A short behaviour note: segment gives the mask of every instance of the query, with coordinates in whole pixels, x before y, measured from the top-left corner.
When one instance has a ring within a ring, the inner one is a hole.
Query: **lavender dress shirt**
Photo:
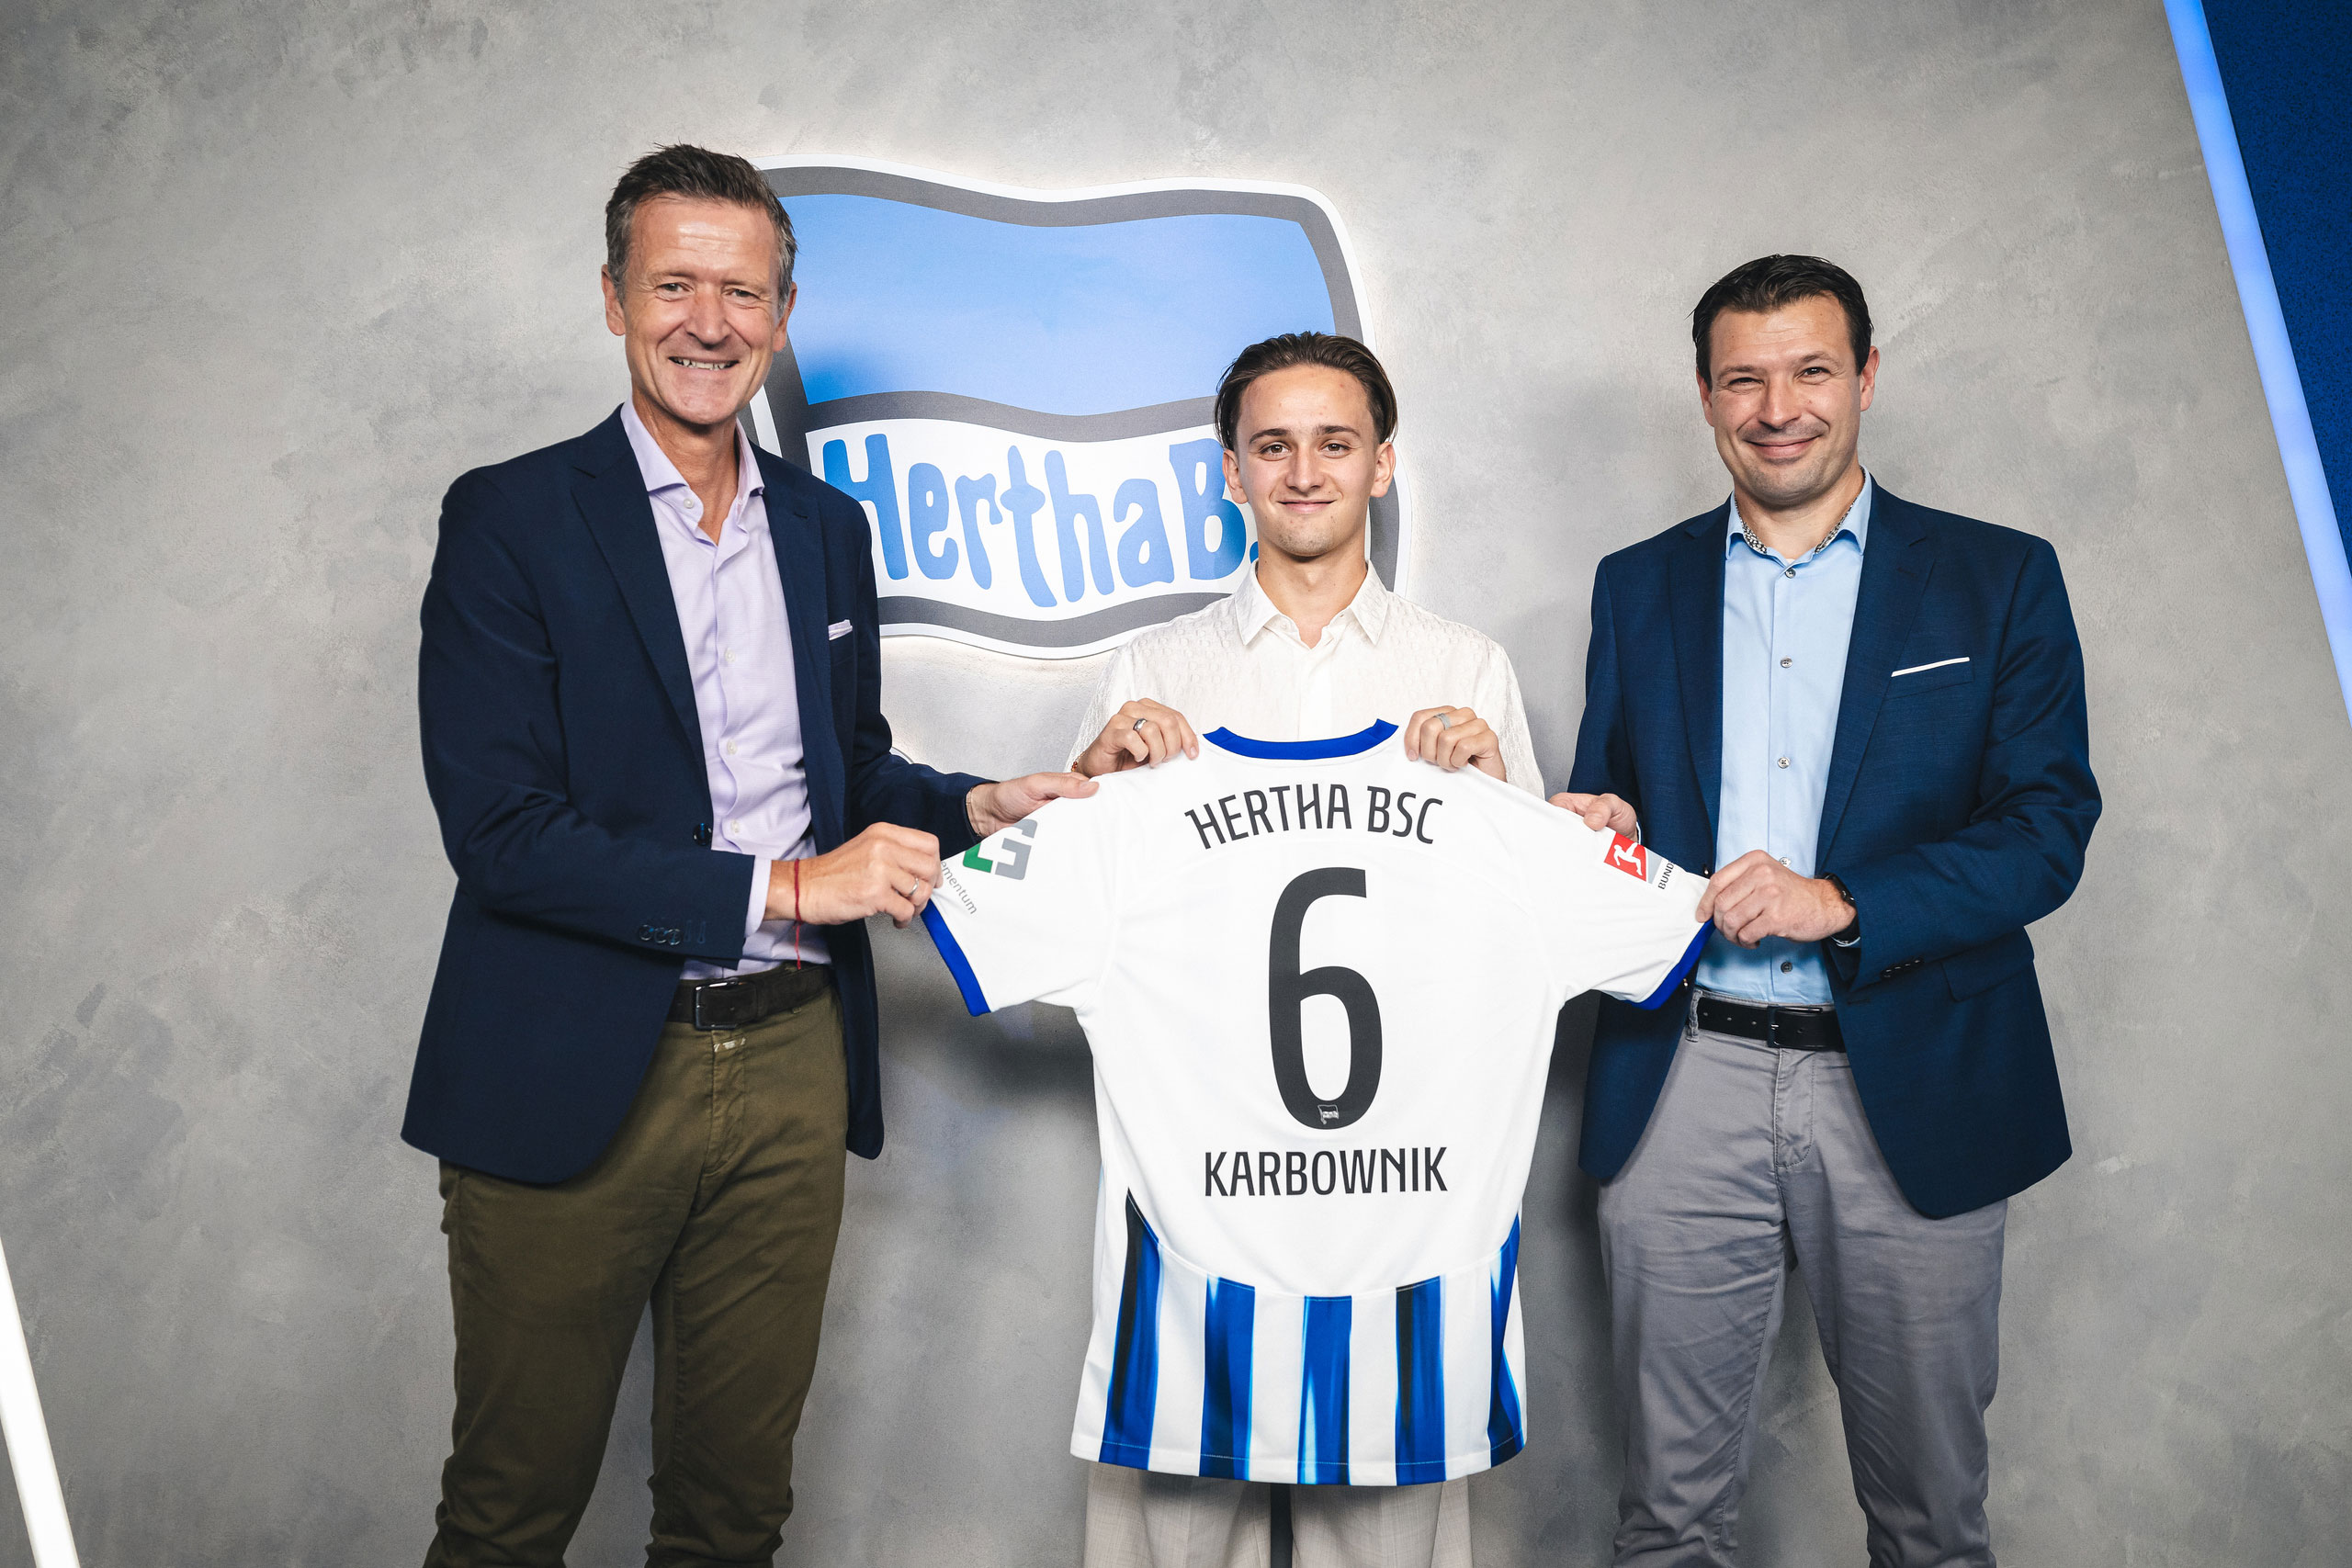
[[[732,968],[689,960],[682,975],[687,980],[757,973],[786,961],[826,962],[830,958],[820,929],[791,921],[762,922],[774,864],[814,854],[790,630],[755,451],[740,429],[737,492],[715,543],[702,529],[702,504],[628,402],[619,414],[647,488],[688,659],[710,795],[713,849],[754,855],[743,961]]]

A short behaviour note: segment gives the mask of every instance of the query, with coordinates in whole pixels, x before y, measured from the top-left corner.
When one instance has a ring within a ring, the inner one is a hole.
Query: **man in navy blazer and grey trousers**
[[[2055,554],[2044,540],[1905,502],[1874,482],[1855,456],[1879,361],[1860,287],[1819,258],[1770,255],[1736,269],[1708,290],[1692,314],[1700,397],[1734,487],[1729,502],[1604,559],[1596,574],[1585,708],[1566,805],[1713,877],[1699,912],[1716,925],[1685,1001],[1650,1013],[1603,1000],[1588,1077],[1580,1163],[1602,1186],[1599,1219],[1612,1308],[1614,1380],[1628,1435],[1615,1562],[1657,1567],[1736,1562],[1736,1520],[1789,1268],[1806,1288],[1837,1388],[1872,1568],[1991,1567],[1984,1411],[1995,1393],[2005,1200],[2052,1171],[2071,1151],[2027,927],[2072,894],[2100,805],[2088,761],[2082,659]]]
[[[632,1337],[650,1302],[655,1350],[652,1565],[769,1562],[791,1506],[791,1444],[809,1382],[842,1198],[844,1147],[871,1157],[882,1145],[874,980],[863,918],[913,919],[928,899],[941,858],[1092,782],[1063,773],[999,783],[938,773],[895,756],[879,704],[878,637],[867,524],[859,504],[751,444],[737,422],[786,339],[795,246],[789,222],[756,170],[742,159],[671,146],[630,167],[606,207],[605,317],[627,348],[630,400],[590,434],[463,477],[449,490],[423,615],[420,703],[426,777],[458,884],[420,1044],[402,1135],[439,1159],[456,1331],[457,1409],[430,1565],[559,1564],[591,1495]]]

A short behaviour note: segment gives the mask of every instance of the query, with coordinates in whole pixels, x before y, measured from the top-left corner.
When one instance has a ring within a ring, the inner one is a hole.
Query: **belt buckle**
[[[1782,1049],[1776,1037],[1780,1009],[1767,1004],[1762,1010],[1764,1016],[1764,1043],[1770,1049]]]
[[[707,981],[696,986],[694,998],[693,1026],[698,1030],[710,1031],[724,1027],[734,1020],[722,1020],[713,1015],[718,1010],[706,1007],[710,998],[722,993],[728,993],[726,999],[732,999],[733,994],[749,988],[749,982],[741,979]]]

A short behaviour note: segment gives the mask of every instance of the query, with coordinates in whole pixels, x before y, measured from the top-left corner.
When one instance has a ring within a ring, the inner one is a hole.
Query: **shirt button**
[[[1780,967],[1781,972],[1785,974],[1792,971],[1792,962],[1784,960],[1781,963]]]
[[[742,826],[739,818],[729,821],[728,828],[730,835],[737,835],[741,833]]]
[[[1790,862],[1788,857],[1777,857],[1780,863],[1786,867],[1790,866]]]
[[[731,757],[736,754],[737,750],[736,743],[730,739],[723,743],[723,749],[724,754]],[[1781,765],[1786,766],[1784,759]]]
[[[1792,660],[1788,657],[1784,657],[1780,660],[1780,666],[1784,669],[1792,667]]]
[[[1784,756],[1778,759],[1776,764],[1780,769],[1787,769],[1790,765],[1790,760]],[[729,750],[731,753],[732,749],[730,744]]]
[[[1789,567],[1784,570],[1784,577],[1792,578],[1796,575],[1796,569],[1793,567]]]

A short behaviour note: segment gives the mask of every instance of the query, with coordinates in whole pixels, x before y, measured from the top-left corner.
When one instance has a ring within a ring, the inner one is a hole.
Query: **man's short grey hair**
[[[777,302],[780,309],[790,289],[797,245],[789,218],[760,172],[748,160],[688,144],[673,144],[656,149],[633,163],[617,182],[605,209],[608,269],[617,289],[625,283],[634,216],[642,201],[663,197],[721,201],[761,210],[773,221],[779,254]]]

